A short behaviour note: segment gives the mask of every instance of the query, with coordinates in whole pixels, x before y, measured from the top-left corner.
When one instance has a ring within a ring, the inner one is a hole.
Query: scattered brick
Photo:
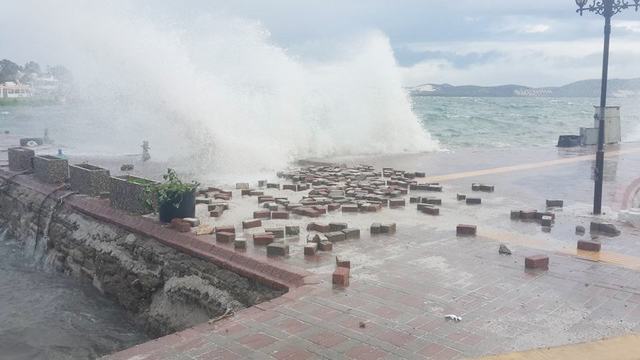
[[[359,210],[358,206],[354,204],[345,204],[343,205],[342,206],[342,212],[345,213],[350,212],[348,213],[354,212],[358,212]]]
[[[285,234],[285,229],[283,228],[265,228],[265,232],[273,234],[276,239],[280,239],[284,238]]]
[[[404,199],[390,199],[389,202],[389,207],[392,208],[404,207],[406,203]]]
[[[267,245],[267,256],[287,256],[289,253],[289,245],[281,242],[274,242]]]
[[[261,227],[262,225],[262,221],[259,219],[255,219],[251,220],[246,220],[242,222],[243,229],[248,229],[252,228]]]
[[[466,200],[466,196],[467,195],[463,194],[458,193],[457,195],[457,199],[458,201],[462,201]]]
[[[300,231],[300,230],[299,226],[288,225],[286,226],[285,227],[285,234],[289,236],[294,236],[299,235]]]
[[[342,231],[345,235],[346,239],[359,239],[360,237],[360,229],[348,228],[347,229],[343,229]]]
[[[329,224],[325,224],[312,222],[307,225],[307,231],[314,231],[324,233],[331,231],[330,225]]]
[[[225,243],[229,243],[234,241],[235,239],[235,233],[229,232],[217,232],[216,235],[216,241],[218,242]]]
[[[553,218],[549,216],[542,216],[541,221],[541,225],[544,226],[549,227],[551,226],[553,222]]]
[[[330,230],[331,231],[340,231],[345,229],[348,228],[348,224],[346,223],[338,223],[334,222],[329,224]]]
[[[334,272],[332,276],[332,283],[335,285],[345,287],[349,286],[349,282],[350,270],[349,268],[342,267],[338,267]]]
[[[336,257],[336,266],[339,267],[350,268],[350,261],[348,260],[341,260],[337,255]]]
[[[601,243],[593,241],[585,240],[579,240],[577,243],[577,249],[587,251],[595,252],[599,252],[601,249]]]
[[[525,258],[525,268],[528,269],[533,269],[548,270],[549,266],[549,260],[548,256],[542,255],[535,255],[533,256],[529,256]]]
[[[370,228],[370,233],[371,235],[380,234],[382,231],[382,225],[379,223],[373,223]]]
[[[346,240],[346,236],[344,232],[340,231],[335,231],[337,232],[329,232],[325,234],[326,238],[331,242],[335,242],[342,241]]]
[[[420,203],[421,201],[421,197],[410,197],[410,203]]]
[[[332,243],[329,241],[322,241],[318,243],[318,250],[321,251],[332,251],[333,243]]]
[[[318,248],[318,244],[316,243],[307,243],[304,247],[304,255],[307,256],[315,256]]]
[[[264,195],[260,195],[259,197],[258,195],[258,202],[259,204],[267,202],[275,202],[275,200],[273,196]]]
[[[280,188],[280,184],[274,183],[267,183],[267,188],[281,189]]]
[[[418,204],[418,208],[421,212],[425,214],[434,216],[438,216],[439,214],[440,209],[432,205],[424,204]]]
[[[382,224],[380,228],[381,232],[381,233],[390,234],[395,233],[396,231],[396,223],[389,223],[387,224]]]
[[[289,212],[285,211],[272,211],[270,215],[271,217],[271,219],[289,219],[290,215],[289,216]]]
[[[219,226],[215,228],[216,233],[219,232],[230,232],[235,233],[235,227],[232,225],[227,225],[225,226]],[[261,226],[260,224],[259,226]]]
[[[487,192],[494,192],[494,186],[492,185],[487,185],[474,183],[473,185],[472,183],[472,191]]]
[[[469,225],[461,224],[457,226],[456,230],[456,234],[460,236],[475,236],[477,232],[477,226],[475,225]]]
[[[256,219],[270,219],[271,217],[271,212],[268,210],[259,210],[253,212],[253,218]]]
[[[275,239],[274,235],[270,233],[259,233],[253,235],[253,239],[254,245],[259,246],[263,246],[268,245],[274,241]]]
[[[197,197],[196,200],[196,204],[204,204],[208,205],[211,204],[212,199],[211,199],[204,197]]]
[[[471,198],[467,197],[466,200],[466,204],[469,205],[474,205],[481,204],[481,198]]]
[[[340,208],[342,206],[338,203],[331,203],[327,205],[328,211],[334,211]]]
[[[315,243],[319,243],[325,241],[325,242],[329,241],[325,235],[323,234],[316,234],[312,239],[311,241]]]
[[[237,239],[235,240],[234,241],[234,248],[237,249],[246,249],[246,240],[244,239]]]
[[[182,220],[187,222],[189,223],[191,227],[196,227],[200,225],[200,220],[196,218],[183,218]]]
[[[549,207],[557,207],[562,208],[563,206],[563,200],[546,200],[546,206]]]

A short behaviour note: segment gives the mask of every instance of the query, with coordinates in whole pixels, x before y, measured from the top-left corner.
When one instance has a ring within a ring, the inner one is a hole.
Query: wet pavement
[[[443,193],[410,191],[404,208],[386,209],[373,213],[343,213],[339,210],[314,219],[292,215],[290,220],[263,220],[263,227],[242,232],[240,222],[250,218],[253,211],[260,210],[257,197],[242,196],[234,189],[230,207],[220,218],[209,218],[204,204],[197,207],[201,222],[216,225],[235,225],[239,237],[247,238],[248,253],[271,262],[283,262],[315,273],[316,282],[212,324],[205,324],[113,355],[112,359],[290,359],[323,358],[337,359],[418,358],[448,359],[471,357],[591,341],[637,332],[640,325],[640,251],[638,230],[616,221],[616,212],[628,203],[640,160],[640,143],[608,147],[605,180],[605,215],[599,218],[616,223],[623,233],[616,238],[589,233],[592,192],[592,147],[575,150],[543,149],[475,150],[429,154],[332,159],[340,163],[369,165],[428,173],[420,182],[437,181],[444,185]],[[334,222],[345,222],[361,231],[361,238],[334,243],[333,251],[306,258],[302,252],[309,233],[305,229],[309,222]],[[285,238],[291,249],[286,258],[267,258],[265,246],[253,246],[251,234],[284,225],[301,225],[301,236]],[[544,232],[539,223],[510,220],[510,210],[545,210],[545,199],[564,199],[563,209],[549,209],[557,217],[549,232]],[[347,288],[335,288],[330,284],[336,256],[351,262],[351,282]],[[422,214],[408,200],[409,196],[434,196],[443,199],[439,217]],[[524,271],[524,257],[537,254],[550,256],[549,271]],[[603,244],[599,256],[575,250],[577,240],[593,239]],[[373,222],[397,223],[397,233],[371,236],[368,229]],[[307,193],[263,188],[265,195],[285,196],[294,203]],[[456,224],[478,225],[477,237],[456,237]],[[482,198],[482,205],[471,206],[456,200],[456,193]],[[471,192],[472,182],[496,185],[493,193]],[[506,244],[514,254],[508,256],[497,254],[500,243]],[[576,224],[587,227],[586,235],[575,235]],[[448,313],[462,317],[460,323],[444,319]]]

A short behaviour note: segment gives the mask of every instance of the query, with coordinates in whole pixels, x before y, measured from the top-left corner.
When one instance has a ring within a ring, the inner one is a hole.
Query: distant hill
[[[412,95],[421,96],[440,96],[463,97],[599,97],[601,82],[597,79],[579,81],[566,85],[558,87],[551,87],[535,88],[518,85],[507,85],[486,87],[470,85],[460,86],[455,86],[448,84],[425,84],[407,88]],[[633,79],[611,79],[608,83],[608,96],[613,97],[625,97],[640,96],[640,78]]]

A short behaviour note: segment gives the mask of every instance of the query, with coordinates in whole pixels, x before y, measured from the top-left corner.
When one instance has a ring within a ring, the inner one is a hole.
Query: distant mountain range
[[[507,85],[486,87],[469,85],[461,86],[455,86],[448,84],[425,84],[407,88],[412,95],[421,96],[477,97],[599,97],[601,84],[600,80],[596,79],[579,81],[566,85],[558,87],[550,87],[536,88],[517,85]],[[627,97],[640,96],[640,78],[633,79],[612,79],[608,81],[608,96],[613,97]]]

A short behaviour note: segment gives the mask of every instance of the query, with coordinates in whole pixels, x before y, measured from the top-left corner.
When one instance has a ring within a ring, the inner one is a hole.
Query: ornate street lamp
[[[609,50],[611,27],[611,18],[622,11],[633,7],[637,12],[640,8],[640,0],[622,0],[591,0],[591,3],[587,5],[590,0],[575,0],[578,7],[577,12],[582,16],[585,11],[592,12],[604,16],[605,20],[604,35],[604,44],[601,91],[600,108],[598,116],[599,127],[598,136],[598,142],[596,156],[596,167],[594,171],[594,180],[595,184],[594,191],[594,197],[593,214],[597,215],[601,214],[604,164],[604,155],[605,123],[604,119],[607,93]]]

